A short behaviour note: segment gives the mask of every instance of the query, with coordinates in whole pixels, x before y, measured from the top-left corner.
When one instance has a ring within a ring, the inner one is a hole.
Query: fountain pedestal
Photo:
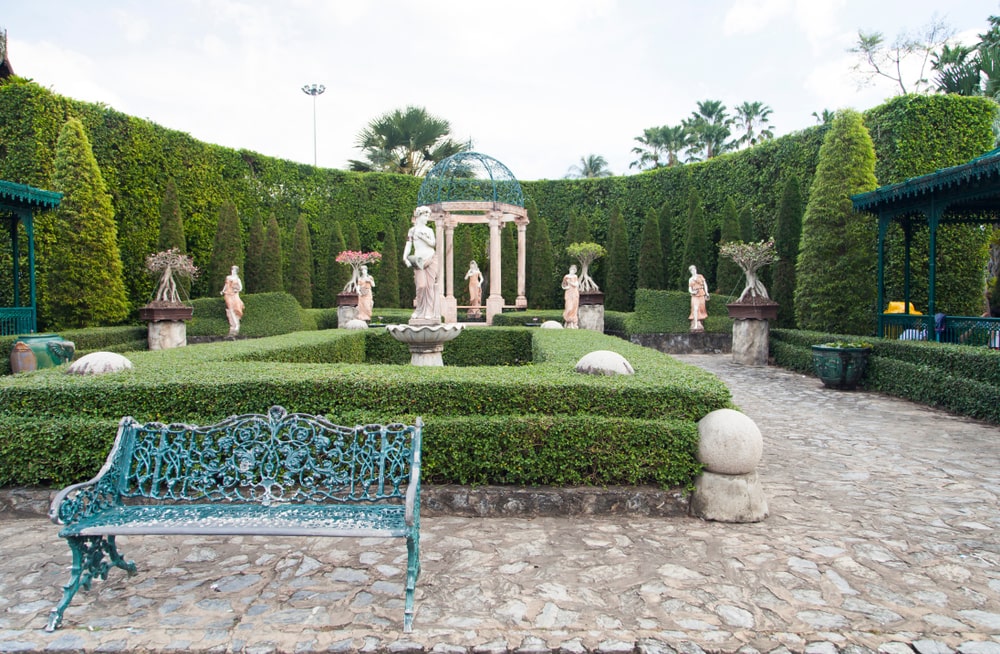
[[[452,340],[461,333],[463,325],[454,323],[443,323],[426,320],[411,319],[408,324],[387,325],[386,329],[397,340],[407,344],[411,354],[411,365],[418,366],[443,366],[442,354],[445,342]]]

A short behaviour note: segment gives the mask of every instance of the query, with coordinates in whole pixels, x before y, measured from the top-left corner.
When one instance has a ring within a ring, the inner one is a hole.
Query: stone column
[[[456,222],[450,214],[446,214],[444,219],[446,264],[441,269],[440,275],[444,276],[445,286],[445,293],[441,307],[445,323],[451,323],[457,322],[457,300],[454,294],[454,279],[455,275],[454,260],[454,232]]]
[[[729,316],[733,321],[732,355],[734,363],[753,366],[767,366],[769,351],[769,320],[776,319],[778,304],[769,300],[760,300],[755,303],[731,303],[727,305]]]
[[[441,213],[434,213],[431,218],[435,221],[436,254],[438,261],[438,271],[435,283],[436,293],[437,297],[436,302],[436,307],[439,312],[442,312],[445,305],[444,281],[447,274],[447,260],[444,230],[445,215]]]
[[[516,307],[520,309],[527,309],[526,286],[526,231],[527,223],[523,222],[517,222],[517,263],[518,267],[517,272],[517,295],[515,303]]]
[[[489,247],[490,273],[489,277],[490,285],[490,293],[486,302],[486,324],[492,324],[492,317],[503,312],[504,300],[502,296],[501,275],[501,245],[500,241],[501,215],[498,211],[489,212],[489,222],[490,238]]]

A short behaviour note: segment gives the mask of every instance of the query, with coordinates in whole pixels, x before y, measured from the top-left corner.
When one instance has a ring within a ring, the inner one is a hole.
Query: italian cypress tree
[[[262,289],[262,275],[263,255],[265,238],[263,222],[259,214],[255,214],[250,223],[248,237],[248,243],[244,265],[244,283],[247,293],[256,293]]]
[[[456,300],[459,305],[464,305],[469,301],[466,281],[464,278],[465,272],[468,270],[470,261],[475,260],[473,249],[471,225],[462,225],[461,229],[458,233],[458,241],[455,253],[454,266],[455,264],[455,277],[454,279]],[[477,261],[477,265],[483,262]]]
[[[512,223],[508,223],[501,231],[501,289],[506,303],[513,304],[517,294],[517,254],[516,241],[514,235],[516,228]]]
[[[330,232],[326,263],[326,290],[325,307],[336,307],[337,295],[343,291],[351,276],[351,269],[349,265],[336,262],[336,257],[342,252],[348,249],[346,245],[345,239],[339,222],[334,222]]]
[[[697,190],[692,189],[688,197],[686,230],[683,249],[680,261],[679,277],[675,281],[677,288],[686,291],[688,287],[688,268],[692,265],[696,266],[698,272],[709,278],[709,252],[709,243],[704,216],[704,208]]]
[[[243,251],[238,212],[233,202],[227,202],[222,205],[213,242],[212,252],[206,276],[207,292],[209,296],[215,296],[223,286],[232,266],[239,266],[241,272],[243,267]]]
[[[612,211],[608,231],[608,249],[605,297],[605,305],[608,310],[619,311],[631,311],[634,294],[631,269],[628,237],[625,222],[619,209],[615,207]]]
[[[529,221],[527,237],[528,241],[528,260],[530,264],[526,290],[530,308],[557,308],[556,290],[558,287],[555,280],[555,258],[549,232],[548,223],[544,217],[538,214],[533,203],[528,207]]]
[[[64,193],[59,207],[49,215],[47,238],[41,239],[38,245],[47,246],[43,252],[46,263],[44,270],[44,301],[39,308],[44,321],[57,328],[87,327],[117,323],[128,317],[129,309],[125,288],[112,202],[82,123],[72,117],[61,128],[56,145],[53,176],[54,190]]]
[[[650,209],[647,213],[642,232],[638,264],[638,271],[637,288],[658,289],[663,288],[664,270],[664,264],[662,252],[660,227],[656,210]]]
[[[742,210],[739,213],[739,220],[740,239],[746,242],[750,242],[755,241],[752,213],[748,206],[744,206]]]
[[[666,202],[660,207],[658,222],[660,230],[661,250],[663,261],[663,278],[660,288],[666,289],[670,289],[674,287],[674,281],[677,267],[674,255],[673,234],[672,226],[673,218],[673,213]]]
[[[718,293],[728,295],[739,295],[743,285],[744,274],[737,264],[727,257],[720,256],[717,260],[716,277],[716,288]],[[725,203],[720,234],[720,246],[726,243],[731,243],[743,240],[741,234],[739,214],[734,200],[730,196]]]
[[[400,256],[401,250],[397,249],[395,235],[393,229],[386,229],[382,252],[382,259],[379,265],[379,275],[378,284],[372,292],[378,299],[378,306],[397,309],[400,305],[399,290],[399,278]]]
[[[165,187],[160,209],[159,234],[157,244],[157,251],[163,251],[176,248],[179,252],[187,254],[186,241],[184,233],[183,222],[176,185],[173,179],[169,179]]]
[[[302,308],[312,308],[313,293],[312,288],[312,265],[313,259],[308,222],[304,216],[300,216],[296,223],[293,236],[292,254],[290,264],[290,292],[298,301]]]
[[[776,326],[784,328],[794,328],[796,324],[794,308],[795,272],[802,226],[802,200],[799,179],[792,175],[785,184],[779,206],[775,230],[775,250],[779,258],[774,267],[773,282],[771,296],[779,305]]]
[[[400,268],[399,281],[400,306],[405,309],[412,309],[414,305],[415,295],[415,284],[412,269],[404,266]],[[398,251],[395,255],[400,263],[402,263],[402,254],[409,230],[412,226],[412,221],[410,216],[406,216],[399,222],[399,236],[398,243],[401,244]]]
[[[567,225],[564,237],[564,246],[561,250],[561,254],[559,262],[559,267],[561,271],[565,272],[571,264],[575,263],[575,260],[568,256],[565,252],[565,248],[575,243],[595,242],[589,225],[588,217],[574,210],[570,215]]]
[[[361,241],[357,224],[353,221],[349,221],[347,230],[345,234],[347,249],[353,251],[361,251],[362,247]]]
[[[842,110],[837,113],[820,149],[816,171],[811,187],[803,221],[799,255],[796,266],[795,315],[799,328],[848,334],[869,334],[874,332],[876,303],[876,225],[870,216],[854,212],[850,196],[876,189],[874,146],[860,114],[852,110]]]
[[[279,292],[284,291],[283,271],[283,256],[281,242],[280,228],[274,213],[269,219],[265,235],[265,240],[262,258],[262,280],[261,292]]]

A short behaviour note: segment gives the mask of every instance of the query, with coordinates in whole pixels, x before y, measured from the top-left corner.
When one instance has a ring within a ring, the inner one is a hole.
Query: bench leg
[[[45,630],[51,632],[61,626],[63,613],[80,587],[89,590],[94,577],[106,580],[110,565],[121,568],[131,576],[137,571],[134,562],[126,562],[117,550],[114,536],[92,536],[90,537],[66,537],[73,556],[70,582],[63,587],[64,592],[62,600],[51,610]],[[104,560],[105,553],[110,560],[110,564]]]
[[[414,598],[416,582],[420,572],[419,549],[419,534],[407,537],[408,562],[407,569],[406,590],[404,616],[404,626],[403,631],[407,633],[412,632],[412,627],[414,615]]]

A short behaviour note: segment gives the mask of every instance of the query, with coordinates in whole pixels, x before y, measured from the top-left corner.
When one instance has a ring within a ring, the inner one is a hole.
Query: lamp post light
[[[325,91],[325,86],[320,84],[310,84],[302,87],[302,91],[313,98],[314,138],[314,168],[317,164],[316,128],[316,98]]]

